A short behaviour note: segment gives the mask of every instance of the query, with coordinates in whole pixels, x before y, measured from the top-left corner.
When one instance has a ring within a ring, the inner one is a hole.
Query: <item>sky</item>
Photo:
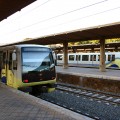
[[[36,38],[45,36],[50,35],[58,34],[62,32],[65,32],[78,29],[82,29],[95,26],[107,24],[116,22],[120,22],[120,0],[38,0],[24,8],[0,22],[0,45],[18,42],[23,40],[27,38]]]

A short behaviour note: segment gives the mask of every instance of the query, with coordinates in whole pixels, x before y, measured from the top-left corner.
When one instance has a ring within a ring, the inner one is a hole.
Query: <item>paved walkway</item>
[[[0,83],[0,120],[91,120],[90,118],[83,116],[73,112],[60,107],[56,105],[54,105],[50,103],[35,97],[17,90],[9,87],[5,85],[2,83]]]
[[[57,73],[69,74],[74,75],[82,76],[87,77],[99,78],[113,80],[120,80],[120,70],[118,70],[106,69],[106,72],[100,72],[100,70],[96,68],[86,68],[74,67],[70,67],[66,69],[64,69],[64,68],[60,66],[56,66],[56,69]]]

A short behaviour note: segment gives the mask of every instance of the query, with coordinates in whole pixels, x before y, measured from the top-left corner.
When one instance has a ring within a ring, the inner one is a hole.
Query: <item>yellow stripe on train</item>
[[[106,67],[113,67],[120,68],[120,59],[115,59],[115,60],[106,65]]]

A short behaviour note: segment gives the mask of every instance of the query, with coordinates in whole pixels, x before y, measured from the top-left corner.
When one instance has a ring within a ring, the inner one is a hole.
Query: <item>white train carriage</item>
[[[76,65],[91,66],[99,66],[100,62],[100,53],[69,53],[68,56],[68,64],[71,65]],[[120,68],[120,52],[106,52],[105,55],[105,61],[106,67],[111,67]],[[58,66],[59,64],[63,64],[63,54],[57,54],[57,62]]]

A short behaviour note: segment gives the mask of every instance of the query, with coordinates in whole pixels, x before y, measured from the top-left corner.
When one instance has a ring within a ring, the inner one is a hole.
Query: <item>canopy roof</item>
[[[0,0],[0,21],[2,21],[2,20],[7,18],[9,16],[13,14],[18,11],[19,11],[23,8],[35,1],[36,0]]]
[[[67,42],[75,42],[79,41],[92,40],[102,39],[103,37],[103,39],[116,38],[120,38],[120,22],[117,22],[117,23],[102,25],[89,28],[74,30],[76,31],[67,31],[62,33],[49,35],[48,36],[44,36],[39,38],[31,39],[33,40],[28,40],[17,43],[18,44],[24,43],[27,44],[43,44],[41,45],[55,44]]]

